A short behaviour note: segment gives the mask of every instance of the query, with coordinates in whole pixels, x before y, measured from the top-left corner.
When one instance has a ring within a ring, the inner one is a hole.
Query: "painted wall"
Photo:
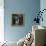
[[[40,3],[40,7],[41,11],[44,9],[46,9],[46,4],[46,0],[41,0]],[[43,22],[41,21],[40,25],[46,26],[46,10],[43,12],[43,17],[44,21]]]
[[[4,4],[5,8],[4,6],[4,30],[5,40],[10,41],[17,41],[21,38],[25,36],[29,31],[31,31],[32,26],[34,17],[36,17],[36,14],[35,13],[39,11],[40,7],[40,0],[4,0],[5,3]],[[11,19],[11,15],[13,12],[17,13],[15,12],[19,12],[17,11],[24,13],[24,19],[25,17],[24,22],[24,26],[20,26],[16,27],[18,26],[12,27],[11,25],[11,21],[10,23]]]

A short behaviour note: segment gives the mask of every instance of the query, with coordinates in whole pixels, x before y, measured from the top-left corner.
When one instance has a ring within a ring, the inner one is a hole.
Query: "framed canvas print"
[[[12,26],[20,26],[24,24],[24,19],[23,21],[24,17],[23,19],[23,14],[12,14]]]

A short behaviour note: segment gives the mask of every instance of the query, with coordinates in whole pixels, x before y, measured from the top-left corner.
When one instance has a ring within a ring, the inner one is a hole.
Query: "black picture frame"
[[[12,26],[22,26],[24,23],[24,19],[23,14],[12,14]]]

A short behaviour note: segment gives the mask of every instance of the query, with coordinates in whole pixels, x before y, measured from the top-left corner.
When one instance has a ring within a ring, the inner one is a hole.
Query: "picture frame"
[[[12,26],[20,26],[24,25],[24,14],[20,14],[14,13],[16,14],[12,14]]]

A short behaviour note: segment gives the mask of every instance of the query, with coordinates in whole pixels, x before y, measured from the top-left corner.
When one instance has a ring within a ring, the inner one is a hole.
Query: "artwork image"
[[[23,25],[24,21],[23,18],[23,14],[12,14],[12,26],[19,25]]]

